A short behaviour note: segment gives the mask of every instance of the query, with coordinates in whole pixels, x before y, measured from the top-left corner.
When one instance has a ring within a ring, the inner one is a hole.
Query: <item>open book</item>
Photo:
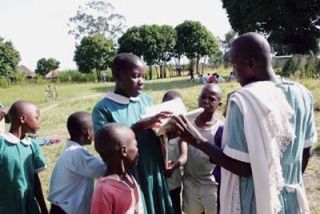
[[[194,111],[187,112],[186,108],[181,99],[175,99],[170,101],[164,102],[160,104],[149,107],[146,109],[146,113],[141,117],[143,118],[150,117],[164,111],[170,112],[174,115],[176,116],[181,115],[185,115],[186,117],[189,121],[193,121],[198,114],[204,110],[201,108],[193,110]],[[165,167],[165,169],[168,169],[168,138],[166,134],[169,130],[173,129],[176,122],[174,119],[170,118],[168,119],[162,120],[160,126],[153,129],[157,135],[158,136],[160,137],[161,144],[161,148],[163,155]]]

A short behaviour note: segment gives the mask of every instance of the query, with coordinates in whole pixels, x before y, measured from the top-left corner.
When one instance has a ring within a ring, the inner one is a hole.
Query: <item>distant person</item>
[[[106,124],[113,122],[122,123],[132,128],[135,133],[138,144],[139,152],[139,158],[137,166],[131,169],[133,174],[140,185],[142,191],[144,196],[146,208],[148,214],[159,213],[168,214],[173,213],[172,204],[167,183],[166,181],[163,157],[161,152],[160,141],[151,128],[160,125],[161,119],[168,118],[172,115],[167,112],[162,112],[152,117],[141,119],[141,116],[145,113],[145,109],[153,104],[149,96],[142,92],[144,85],[144,72],[145,66],[139,57],[133,54],[125,53],[121,53],[115,57],[111,65],[112,74],[116,82],[114,92],[108,92],[105,97],[96,104],[92,113],[95,133]]]
[[[181,199],[182,173],[180,167],[185,165],[187,161],[187,154],[188,148],[186,143],[184,142],[172,132],[167,134],[169,139],[168,146],[168,161],[169,159],[168,168],[166,171],[167,180],[170,192],[171,199],[173,204],[174,212],[176,214],[181,214]],[[166,92],[164,96],[162,101],[164,102],[176,99],[183,99],[180,93],[176,91],[171,90],[171,91]]]
[[[208,155],[210,159],[222,167],[221,194],[220,193],[221,213],[257,213],[261,214],[280,213],[310,213],[304,187],[302,174],[308,163],[311,147],[317,140],[313,109],[313,99],[311,93],[304,87],[297,83],[281,81],[276,77],[271,65],[271,48],[268,42],[262,35],[255,33],[246,33],[237,38],[232,45],[230,55],[234,71],[242,87],[233,93],[229,100],[222,143],[224,147],[223,150],[213,145],[199,133],[187,119],[182,116],[176,117],[179,136],[183,139]]]
[[[61,214],[65,213],[72,214],[86,214],[90,213],[91,202],[94,186],[94,180],[104,175],[106,171],[106,167],[103,161],[89,153],[89,151],[83,146],[91,144],[94,138],[93,131],[91,114],[86,112],[77,112],[70,115],[67,121],[67,128],[71,139],[67,141],[64,149],[56,163],[52,173],[48,199],[52,204],[50,214]]]
[[[217,74],[216,75],[216,83],[221,83],[225,81],[223,77],[221,75]]]
[[[183,194],[183,211],[188,214],[201,213],[203,212],[213,214],[218,213],[217,208],[217,200],[218,184],[213,174],[216,167],[216,165],[210,162],[209,157],[201,151],[189,145],[188,152],[188,160],[184,168],[183,185],[184,183]],[[212,84],[206,84],[202,89],[198,99],[198,106],[205,109],[197,115],[192,123],[195,127],[210,143],[215,144],[215,139],[219,138],[221,143],[222,133],[221,126],[223,130],[223,122],[215,117],[215,112],[220,105],[222,94],[221,90],[218,85]]]
[[[199,83],[202,84],[207,84],[207,78],[202,75],[204,74],[200,74],[199,79]]]
[[[91,210],[91,214],[106,214],[110,213],[119,214],[141,214],[148,213],[144,211],[142,199],[142,194],[139,186],[133,175],[131,174],[130,169],[137,164],[138,158],[138,152],[137,143],[134,132],[128,127],[122,124],[116,123],[109,123],[98,130],[96,134],[95,144],[95,148],[108,167],[107,171],[104,177],[99,179],[93,196]]]
[[[190,80],[194,81],[194,71],[192,67],[190,67],[189,70]]]
[[[216,83],[217,80],[216,75],[218,74],[214,73],[208,78],[208,83]]]
[[[0,175],[0,187],[1,191],[0,200],[0,213],[9,214],[48,213],[44,198],[38,173],[46,169],[46,165],[41,148],[39,146],[36,142],[26,136],[27,133],[35,133],[39,128],[39,109],[32,103],[27,101],[19,100],[14,103],[10,108],[8,114],[11,124],[9,132],[0,133],[0,160],[1,164]]]
[[[231,71],[228,77],[228,81],[230,82],[236,80],[236,78],[233,71]]]

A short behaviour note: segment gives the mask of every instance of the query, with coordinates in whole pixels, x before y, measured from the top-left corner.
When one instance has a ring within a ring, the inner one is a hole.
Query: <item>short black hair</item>
[[[122,138],[126,136],[131,129],[127,126],[123,124],[119,123],[108,123],[102,127],[96,132],[95,139],[95,144],[94,142],[95,149],[100,155],[104,162],[107,163],[107,159],[116,152],[126,143]]]
[[[87,112],[81,111],[71,114],[68,118],[67,123],[67,127],[70,137],[76,137],[82,134],[84,134],[84,131],[89,127],[87,126],[92,125],[92,121],[91,114]]]
[[[126,72],[134,69],[138,67],[139,67],[139,62],[143,62],[142,61],[137,55],[130,53],[120,53],[114,58],[112,63],[111,66],[112,74],[115,79],[118,79],[118,76],[120,72]]]
[[[19,100],[14,103],[13,103],[8,112],[8,119],[12,122],[16,121],[22,114],[27,114],[30,110],[30,109],[34,108],[38,109],[36,105],[34,103],[24,100]]]
[[[179,98],[182,99],[182,97],[180,93],[176,91],[172,90],[171,90],[167,92],[166,92],[163,97],[162,102],[163,102]]]

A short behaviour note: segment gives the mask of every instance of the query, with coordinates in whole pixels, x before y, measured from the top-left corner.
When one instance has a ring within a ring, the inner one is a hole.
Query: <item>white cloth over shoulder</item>
[[[256,211],[260,214],[273,214],[278,213],[281,209],[281,205],[278,196],[284,185],[280,161],[282,153],[293,140],[295,136],[294,131],[289,121],[293,114],[293,110],[288,103],[282,91],[273,82],[267,81],[262,81],[249,84],[235,92],[230,98],[230,102],[235,102],[243,115],[244,121],[244,131],[248,146],[249,160],[251,167],[255,190],[256,204]],[[221,170],[222,179],[220,199],[221,203],[221,213],[228,214],[241,213],[240,203],[239,184],[239,177],[223,168]],[[225,148],[224,153],[229,156],[236,159],[232,154],[228,154],[225,139],[223,136],[222,144]],[[224,134],[228,133],[228,122],[226,122]],[[228,121],[228,112],[226,119]]]

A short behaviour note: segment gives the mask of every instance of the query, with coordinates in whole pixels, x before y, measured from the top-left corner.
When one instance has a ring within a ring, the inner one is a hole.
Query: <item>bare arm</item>
[[[312,153],[312,146],[308,147],[303,150],[302,163],[302,172],[304,173],[306,169],[310,158]]]
[[[39,205],[41,212],[41,214],[48,214],[48,212],[45,201],[42,190],[41,183],[39,177],[37,173],[35,173],[34,183],[34,187],[35,197]]]
[[[209,143],[193,126],[183,115],[179,117],[174,117],[177,122],[176,125],[177,131],[179,135],[184,141],[200,150],[209,156],[210,160],[216,164],[228,170],[237,175],[247,177],[251,175],[251,164],[247,163],[233,159],[224,154],[222,150],[216,146]]]
[[[178,161],[179,161],[181,165],[185,165],[186,161],[187,163],[187,158],[188,148],[187,143],[183,141],[182,141],[179,143],[180,155],[178,159]]]

